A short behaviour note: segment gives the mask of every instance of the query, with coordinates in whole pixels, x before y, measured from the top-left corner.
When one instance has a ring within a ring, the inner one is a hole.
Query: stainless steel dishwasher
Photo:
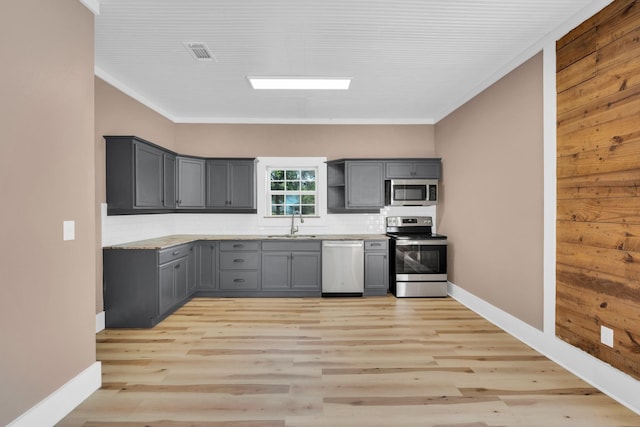
[[[364,246],[363,241],[350,241],[323,241],[322,246],[322,296],[362,296],[364,289]]]

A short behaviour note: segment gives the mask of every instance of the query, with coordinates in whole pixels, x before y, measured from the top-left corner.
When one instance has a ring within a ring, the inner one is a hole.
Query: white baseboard
[[[448,291],[450,296],[516,338],[528,345],[620,403],[636,413],[640,415],[640,381],[614,368],[610,365],[557,338],[554,331],[543,332],[531,326],[515,317],[468,292],[449,281]]]
[[[102,311],[96,314],[96,333],[97,333],[105,329],[105,313],[106,312]]]
[[[67,415],[95,391],[101,387],[101,362],[95,362],[85,370],[9,424],[10,427],[53,426]]]

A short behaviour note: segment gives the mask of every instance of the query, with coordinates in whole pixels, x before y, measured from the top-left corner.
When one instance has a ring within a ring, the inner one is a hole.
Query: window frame
[[[327,195],[327,178],[326,157],[257,157],[257,217],[258,227],[264,228],[279,227],[290,224],[291,216],[276,216],[270,215],[270,200],[268,171],[272,169],[316,169],[316,214],[313,216],[309,215],[303,216],[305,220],[305,227],[322,226],[326,225],[327,211],[326,205]]]
[[[300,215],[304,217],[313,217],[317,216],[318,206],[318,168],[309,166],[299,167],[289,167],[268,166],[266,169],[266,178],[267,182],[266,195],[266,213],[268,217],[279,217],[295,215]],[[296,190],[289,190],[287,184],[291,182],[298,182],[301,188],[305,181],[302,175],[302,171],[313,171],[314,177],[314,190],[304,190],[300,188]],[[273,171],[283,171],[284,175],[282,180],[284,189],[272,190],[272,183],[281,181],[272,179]],[[297,205],[301,208],[293,212],[288,212],[287,205],[287,196],[298,196],[299,200]],[[282,196],[283,200],[281,205],[285,211],[281,214],[273,214],[273,206],[281,206],[273,203],[273,196]],[[306,214],[302,212],[305,206],[311,206],[311,203],[303,203],[302,197],[312,195],[314,200],[313,205],[313,214]],[[293,171],[297,172],[297,179],[289,179],[289,172]]]

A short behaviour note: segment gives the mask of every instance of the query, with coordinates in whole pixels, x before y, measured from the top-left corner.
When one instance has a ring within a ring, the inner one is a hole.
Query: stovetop
[[[418,216],[414,217],[402,216],[395,216],[393,217],[388,217],[386,221],[387,226],[386,228],[387,236],[395,240],[446,240],[448,236],[432,233],[432,227],[433,223],[432,218],[428,216],[422,217]]]

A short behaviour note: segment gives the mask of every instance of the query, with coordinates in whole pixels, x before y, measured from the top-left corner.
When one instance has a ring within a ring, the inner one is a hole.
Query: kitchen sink
[[[289,239],[310,239],[318,237],[315,235],[299,235],[295,234],[293,235],[289,234],[285,234],[283,235],[269,235],[268,238],[273,239],[282,239],[280,238]]]

